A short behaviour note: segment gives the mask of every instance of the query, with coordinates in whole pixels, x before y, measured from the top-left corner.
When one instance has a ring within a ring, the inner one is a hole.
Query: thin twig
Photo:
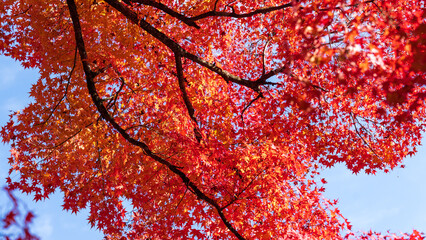
[[[247,105],[248,106],[245,106],[241,113],[241,119],[244,125],[244,112],[257,100],[261,97],[263,97],[263,95],[261,94],[259,94],[255,97],[257,98],[252,99]]]
[[[374,155],[381,159],[381,158],[376,152],[370,145],[362,136],[359,131],[356,125],[356,123],[354,119],[354,116],[351,112],[350,115],[357,135],[368,148],[372,151]]]
[[[196,16],[190,17],[189,19],[193,21],[197,21],[208,17],[212,17],[216,16],[223,17],[242,18],[246,18],[251,17],[258,14],[264,14],[283,9],[288,8],[293,6],[293,3],[288,3],[277,6],[274,6],[270,7],[260,8],[253,11],[252,12],[242,13],[241,14],[235,13],[235,9],[231,12],[216,11],[216,7],[214,10],[207,12],[201,14]],[[233,9],[231,5],[231,9]]]
[[[65,88],[65,92],[61,99],[59,101],[54,107],[51,111],[49,115],[42,123],[36,124],[37,125],[43,125],[47,123],[52,116],[54,112],[62,102],[65,98],[67,95],[70,83],[71,77],[76,65],[77,52],[77,48],[76,46],[75,50],[73,66],[70,72],[67,80],[67,84]]]
[[[189,189],[187,185],[186,188],[182,197],[178,203],[176,207],[176,209],[177,209],[183,200],[186,194],[186,193],[188,190]]]
[[[194,20],[191,19],[173,10],[167,6],[159,2],[154,1],[150,0],[129,0],[129,2],[138,3],[145,5],[154,7],[162,11],[179,20],[186,24],[186,25],[200,29],[200,26],[197,25]]]

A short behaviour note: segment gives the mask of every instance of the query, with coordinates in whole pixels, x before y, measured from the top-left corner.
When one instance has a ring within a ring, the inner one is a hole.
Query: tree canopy
[[[268,239],[280,237],[284,239],[338,239],[352,236],[350,223],[340,214],[334,202],[322,197],[324,178],[317,182],[321,169],[343,162],[352,173],[387,171],[401,165],[404,157],[415,154],[426,126],[425,36],[426,32],[424,1],[416,0],[391,1],[319,0],[258,1],[226,0],[69,0],[63,1],[3,0],[0,4],[0,52],[21,62],[23,66],[40,69],[40,77],[30,90],[32,101],[24,110],[11,114],[9,123],[0,130],[3,141],[11,144],[10,173],[17,171],[19,176],[8,179],[9,186],[35,195],[35,200],[46,198],[58,189],[64,194],[64,209],[76,212],[85,207],[90,207],[89,222],[111,239]],[[415,230],[408,238],[422,239]]]

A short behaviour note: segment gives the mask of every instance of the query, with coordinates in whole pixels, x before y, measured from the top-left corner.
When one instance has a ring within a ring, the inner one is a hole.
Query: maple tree
[[[424,0],[382,1],[328,0],[292,1],[188,0],[184,1],[126,0],[68,0],[64,1],[4,0],[0,3],[0,52],[22,62],[23,66],[40,69],[40,78],[31,89],[32,102],[24,109],[11,115],[10,120],[1,130],[2,141],[11,143],[10,174],[17,172],[18,176],[8,178],[9,186],[35,195],[35,200],[46,198],[58,189],[64,193],[64,209],[76,212],[85,207],[90,207],[89,223],[103,231],[108,238],[151,239],[268,239],[278,237],[285,239],[338,239],[352,236],[350,224],[335,207],[336,202],[323,198],[324,187],[315,180],[321,169],[343,162],[354,173],[388,171],[402,164],[403,157],[416,153],[426,121],[425,37]],[[369,232],[359,238],[391,237]],[[418,231],[400,238],[423,239]]]

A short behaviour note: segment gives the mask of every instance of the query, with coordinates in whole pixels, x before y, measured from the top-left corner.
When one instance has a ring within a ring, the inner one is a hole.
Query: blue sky
[[[338,166],[324,171],[322,176],[327,180],[325,197],[332,199],[338,199],[341,212],[352,224],[355,230],[366,230],[400,232],[410,232],[413,228],[426,233],[426,147],[422,146],[415,157],[406,159],[404,169],[399,168],[388,174],[378,173],[375,177],[362,174],[353,175],[342,166]],[[42,240],[71,239],[89,240],[96,239],[102,239],[102,235],[95,229],[91,229],[86,220],[88,215],[87,211],[79,213],[77,215],[62,211],[61,204],[61,194],[55,194],[49,200],[33,203],[31,196],[19,195],[30,209],[34,211],[37,217],[33,226],[33,231],[39,235]],[[29,101],[28,95],[31,85],[38,78],[36,70],[23,69],[19,64],[4,56],[0,56],[0,125],[3,126],[7,122],[9,113],[23,108]],[[7,175],[8,166],[7,161],[9,154],[9,146],[0,144],[0,186],[4,184],[4,179]],[[6,196],[0,192],[0,206]]]

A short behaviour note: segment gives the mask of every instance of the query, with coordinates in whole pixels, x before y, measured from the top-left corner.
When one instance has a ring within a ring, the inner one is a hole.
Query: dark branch
[[[177,72],[177,76],[179,84],[179,87],[182,94],[182,97],[187,108],[188,112],[189,115],[194,122],[197,122],[194,116],[195,111],[190,101],[187,93],[185,87],[185,80],[183,74],[183,69],[182,64],[181,57],[179,54],[175,54],[176,68]]]
[[[145,5],[154,7],[162,11],[179,20],[186,24],[186,25],[200,29],[200,28],[195,22],[195,21],[171,9],[167,6],[159,2],[157,2],[149,0],[129,0],[129,2],[138,3]]]
[[[165,166],[174,173],[179,176],[185,185],[189,187],[197,197],[203,200],[215,208],[226,227],[240,240],[244,239],[226,218],[219,204],[213,199],[209,197],[204,193],[188,178],[184,172],[183,172],[176,166],[152,152],[146,144],[135,139],[128,134],[114,119],[108,112],[97,92],[94,80],[96,74],[90,68],[87,61],[87,55],[82,34],[77,9],[74,0],[67,0],[69,10],[73,24],[77,46],[79,50],[86,78],[87,88],[92,100],[101,116],[125,139],[131,144],[138,147],[143,150],[145,154],[157,162]],[[114,2],[116,1],[106,0],[108,2]]]
[[[284,71],[286,67],[286,63],[285,65],[276,69],[272,70],[267,73],[263,75],[258,79],[255,81],[255,85],[259,86],[262,85],[267,84],[271,85],[275,85],[275,83],[267,82],[265,81],[272,77],[278,74],[279,73]]]
[[[371,3],[375,4],[374,1],[376,0],[369,0],[367,1],[358,3],[344,6],[345,7],[357,7],[361,4]],[[322,11],[338,10],[343,11],[341,7],[331,7],[327,8],[321,8],[317,10]]]
[[[279,10],[280,10],[293,6],[293,4],[291,3],[281,5],[277,6],[268,7],[257,9],[251,12],[238,14],[233,11],[231,12],[226,12],[216,11],[216,9],[190,18],[189,19],[193,21],[197,21],[205,18],[210,17],[218,16],[223,17],[242,18],[246,18],[251,17],[258,14],[264,14]]]
[[[94,72],[91,69],[87,61],[87,54],[83,38],[81,31],[81,27],[77,10],[74,0],[67,0],[67,3],[71,17],[73,24],[75,34],[76,44],[83,66],[84,72],[89,75],[88,77],[92,79],[96,76]]]
[[[247,106],[246,105],[241,113],[241,119],[244,125],[244,112],[257,100],[261,97],[263,97],[262,94],[258,94],[258,96],[250,101]]]
[[[178,81],[180,90],[182,94],[183,99],[189,115],[192,120],[195,124],[194,129],[194,134],[198,142],[200,142],[202,138],[198,128],[198,123],[194,115],[195,111],[191,102],[189,99],[185,86],[185,79],[183,75],[183,70],[181,56],[177,53],[175,53],[175,58],[177,74]]]
[[[115,92],[114,96],[109,97],[111,98],[106,107],[108,109],[115,105],[119,95],[123,88],[125,84],[125,82],[123,77],[119,77],[119,78],[121,82],[121,84],[119,88],[116,93]],[[105,99],[102,100],[105,101]]]
[[[187,25],[200,29],[200,27],[194,22],[205,18],[215,16],[227,17],[238,18],[246,18],[251,17],[258,14],[264,14],[283,9],[293,6],[293,4],[291,3],[284,4],[277,6],[268,7],[257,9],[251,12],[239,14],[235,13],[233,7],[231,13],[227,12],[217,11],[217,5],[218,1],[216,1],[214,6],[214,10],[192,17],[188,17],[184,15],[173,10],[167,6],[159,2],[154,1],[150,0],[127,0],[126,3],[140,3],[140,4],[154,7],[160,10],[181,21]]]
[[[177,209],[183,200],[185,196],[187,191],[188,191],[188,186],[186,186],[186,188],[182,196],[182,197],[176,207],[176,209]]]
[[[241,195],[248,189],[261,174],[265,172],[268,168],[265,168],[253,177],[248,184],[237,193],[234,195],[233,199],[230,200],[229,203],[223,206],[222,209],[225,209],[236,202],[237,201],[241,199],[240,196]]]

